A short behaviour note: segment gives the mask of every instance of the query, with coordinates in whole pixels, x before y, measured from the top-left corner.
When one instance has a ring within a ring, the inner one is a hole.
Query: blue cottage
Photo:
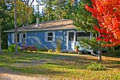
[[[38,25],[35,24],[31,25],[18,28],[18,34],[17,34],[18,36],[17,41],[19,46],[36,46],[38,48],[45,48],[55,50],[56,48],[56,42],[57,40],[61,40],[62,50],[63,51],[73,51],[75,50],[75,46],[78,45],[80,46],[79,42],[78,41],[83,38],[85,37],[87,38],[91,38],[92,36],[89,32],[87,33],[83,31],[77,31],[76,27],[73,25],[73,21],[72,20],[64,19],[63,20],[59,20],[43,22]],[[8,46],[11,46],[9,45],[14,44],[14,30],[7,30],[9,31],[4,31],[8,33]],[[81,47],[79,48],[82,49]]]

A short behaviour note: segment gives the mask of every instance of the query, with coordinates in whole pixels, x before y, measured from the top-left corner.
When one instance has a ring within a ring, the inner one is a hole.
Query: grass
[[[20,72],[26,75],[28,74],[29,75],[45,76],[50,78],[50,80],[120,80],[120,58],[108,57],[103,57],[103,61],[100,63],[105,66],[106,66],[107,70],[99,71],[95,71],[87,70],[87,66],[92,63],[95,62],[97,62],[97,57],[88,55],[69,54],[63,53],[55,54],[57,53],[49,53],[45,52],[33,53],[20,53],[17,55],[12,54],[14,53],[10,53],[7,51],[2,51],[5,52],[1,55],[0,56],[0,67],[3,67],[8,68],[14,71]]]

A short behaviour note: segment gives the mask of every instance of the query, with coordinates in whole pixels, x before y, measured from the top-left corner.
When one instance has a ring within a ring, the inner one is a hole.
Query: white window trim
[[[19,42],[16,43],[20,43],[21,41],[21,36],[23,36],[19,33],[18,32],[19,36]],[[18,36],[17,35],[17,37],[18,37]]]
[[[14,33],[12,33],[12,43],[14,43]]]
[[[19,34],[19,42],[17,43],[21,43],[23,41],[21,40],[22,36],[21,33],[17,33]]]
[[[12,43],[15,43],[14,39],[15,33],[12,33]],[[19,36],[19,42],[16,43],[20,43],[21,41],[21,36],[23,36],[19,33],[18,32]],[[17,35],[17,37],[18,37],[18,36]]]
[[[54,42],[55,40],[55,32],[49,31],[50,32],[46,32],[45,35],[45,41],[48,42]],[[53,33],[53,40],[52,41],[48,41],[48,33]]]

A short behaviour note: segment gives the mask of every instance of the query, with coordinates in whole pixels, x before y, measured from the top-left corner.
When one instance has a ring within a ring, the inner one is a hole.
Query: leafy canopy
[[[120,0],[91,0],[92,4],[92,7],[88,6],[88,4],[85,5],[85,7],[88,11],[92,13],[92,17],[93,16],[98,20],[99,26],[94,25],[96,26],[94,26],[95,30],[99,32],[100,33],[100,37],[97,38],[98,41],[103,41],[108,42],[108,44],[103,46],[113,46],[120,45]]]

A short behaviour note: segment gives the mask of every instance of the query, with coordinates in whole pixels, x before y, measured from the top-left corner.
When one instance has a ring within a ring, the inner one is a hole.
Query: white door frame
[[[73,48],[75,51],[76,41],[76,31],[67,31],[67,50],[69,50],[69,41],[70,43],[69,38],[69,34],[70,32],[74,32],[74,40],[72,41],[70,41],[74,43],[74,47],[73,45],[74,48]]]
[[[26,45],[26,44],[27,32],[22,32],[21,33],[21,43],[22,45],[23,34],[25,33],[25,47]]]
[[[66,46],[67,44],[67,50],[69,50],[69,32],[74,32],[74,41],[73,39],[74,44],[74,48],[73,48],[75,51],[76,41],[77,43],[76,38],[76,33],[79,32],[86,32],[84,31],[67,31],[67,41]],[[91,38],[89,39],[92,39],[93,35],[91,32],[89,37]]]

